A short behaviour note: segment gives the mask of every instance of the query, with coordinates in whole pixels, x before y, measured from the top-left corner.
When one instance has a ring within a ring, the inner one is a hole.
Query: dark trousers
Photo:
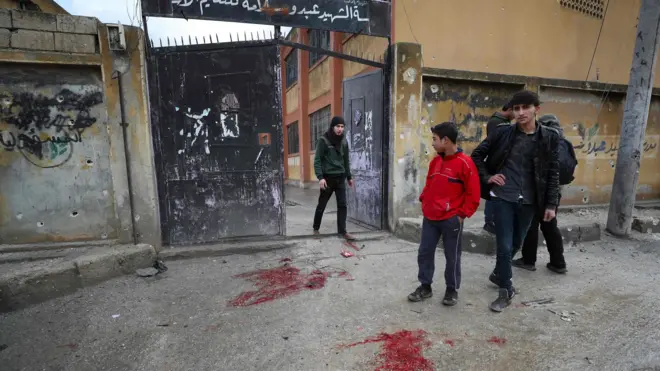
[[[550,256],[550,264],[558,268],[565,268],[566,265],[563,253],[564,252],[563,245],[562,236],[557,224],[557,217],[549,222],[542,221],[545,210],[540,210],[535,214],[523,244],[522,249],[522,257],[525,264],[535,265],[537,257],[537,253],[539,237],[539,225],[547,246],[548,252]]]
[[[456,216],[449,219],[440,221],[434,221],[424,218],[422,226],[422,234],[418,254],[418,263],[419,269],[418,278],[420,283],[430,285],[432,284],[435,268],[435,253],[441,236],[443,240],[443,247],[446,259],[445,272],[445,281],[448,289],[457,290],[460,288],[461,275],[461,249],[462,231],[463,225]]]
[[[494,218],[493,201],[491,200],[486,200],[485,205],[484,211],[485,221],[486,224],[494,224]]]
[[[497,251],[495,273],[499,280],[501,288],[511,289],[512,268],[511,263],[512,258],[520,248],[534,216],[536,208],[532,205],[525,205],[521,203],[506,201],[495,197],[492,201],[494,210]]]
[[[347,206],[346,187],[346,182],[343,176],[337,177],[327,177],[325,178],[327,185],[325,189],[321,189],[314,218],[313,227],[314,230],[319,230],[324,212],[327,204],[333,193],[334,192],[336,196],[337,210],[337,225],[338,233],[342,235],[346,233]]]

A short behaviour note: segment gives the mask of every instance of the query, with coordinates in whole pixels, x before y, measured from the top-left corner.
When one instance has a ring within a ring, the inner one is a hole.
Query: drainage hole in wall
[[[37,225],[39,227],[43,227],[44,225],[44,223],[42,222],[38,222]]]
[[[23,214],[20,213],[16,215],[16,217],[19,221],[20,220],[23,218]]]
[[[107,234],[102,234],[101,237],[102,239],[106,239],[107,238]]]
[[[93,163],[93,161],[92,160],[88,160],[86,161],[87,165],[92,165]]]
[[[77,217],[79,213],[77,211],[73,211],[70,215],[72,216],[70,217]]]

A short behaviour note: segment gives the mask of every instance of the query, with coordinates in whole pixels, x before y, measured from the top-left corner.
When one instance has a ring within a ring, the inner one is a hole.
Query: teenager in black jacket
[[[544,208],[543,220],[549,221],[555,218],[556,209],[559,202],[559,161],[558,156],[559,134],[555,129],[539,125],[535,118],[540,109],[540,100],[536,93],[529,91],[521,91],[513,96],[510,102],[514,112],[516,125],[500,125],[472,152],[472,158],[479,172],[482,185],[481,190],[482,198],[493,201],[497,250],[496,267],[489,279],[500,287],[498,297],[490,306],[491,310],[500,312],[510,304],[515,292],[512,283],[511,259],[522,244],[537,208]]]

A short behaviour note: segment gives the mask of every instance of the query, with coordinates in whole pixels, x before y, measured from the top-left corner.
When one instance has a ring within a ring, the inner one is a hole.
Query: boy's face
[[[447,137],[440,138],[437,134],[433,133],[432,136],[433,140],[432,141],[432,145],[434,149],[437,153],[441,153],[445,151],[445,146],[447,141]]]
[[[513,111],[516,122],[522,125],[526,125],[531,123],[535,121],[536,115],[540,108],[540,107],[529,104],[530,105],[516,105],[513,107]]]
[[[336,135],[341,136],[343,133],[344,129],[344,125],[343,124],[339,124],[335,126],[334,126],[333,130]]]

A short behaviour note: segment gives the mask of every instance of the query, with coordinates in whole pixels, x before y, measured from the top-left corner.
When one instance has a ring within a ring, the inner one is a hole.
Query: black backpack
[[[564,138],[560,138],[559,145],[559,181],[560,185],[566,185],[571,183],[574,179],[574,173],[578,162],[575,154],[573,146],[571,142]]]

